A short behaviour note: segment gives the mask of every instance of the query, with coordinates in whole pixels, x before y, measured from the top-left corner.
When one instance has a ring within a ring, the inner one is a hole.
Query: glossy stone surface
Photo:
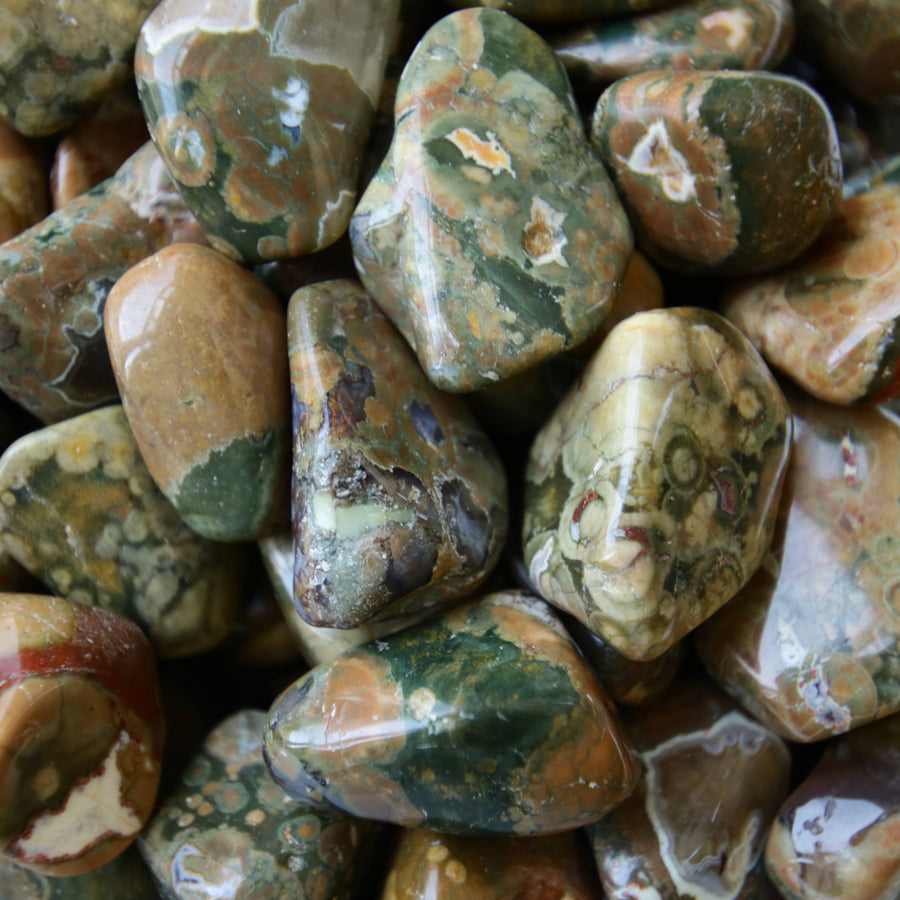
[[[240,586],[238,576],[241,553],[203,540],[188,528],[152,482],[121,407],[106,407],[34,432],[18,440],[0,457],[0,535],[18,561],[55,591],[72,600],[117,611],[136,621],[147,633],[159,655],[182,656],[208,649],[224,639],[235,613]]]
[[[533,585],[552,603],[571,613],[626,657],[652,660],[727,602],[758,567],[770,542],[790,438],[789,407],[757,352],[736,328],[714,313],[689,307],[636,314],[616,327],[593,358],[582,377],[535,439],[527,468],[523,535],[524,555]]]
[[[513,898],[534,898],[538,900],[597,900],[601,892],[594,867],[580,833],[574,832],[525,838],[511,837],[494,837],[488,842],[482,838],[439,834],[423,829],[406,829],[396,850],[380,900],[509,900]]]
[[[171,792],[164,797],[154,818],[139,839],[140,849],[156,878],[165,897],[171,900],[200,897],[234,900],[307,900],[315,897],[346,900],[353,896],[352,887],[370,855],[375,825],[332,811],[320,812],[299,806],[282,792],[273,781],[263,761],[262,742],[265,712],[246,710],[234,714],[214,728]]]
[[[150,815],[159,783],[163,728],[154,659],[149,645],[137,627],[120,615],[47,596],[3,593],[0,597],[0,628],[4,637],[0,658],[0,822],[0,847],[5,858],[51,875],[76,875],[101,865],[126,849]]]
[[[450,6],[462,8],[478,5],[500,9],[524,21],[539,23],[577,22],[601,17],[623,15],[642,10],[662,7],[668,5],[668,0],[448,0]]]
[[[164,0],[143,28],[135,59],[138,86],[151,132],[180,190],[217,249],[247,261],[299,256],[329,245],[346,230],[356,197],[356,182],[363,148],[377,101],[398,0],[341,0],[337,5],[329,0],[295,3],[284,0],[260,0],[254,4],[198,5],[185,0]]]
[[[766,867],[772,879],[786,900],[891,900],[900,894],[900,739],[900,717],[895,715],[846,735],[830,745],[813,771],[784,803],[772,827],[766,849]]]
[[[30,136],[44,136],[64,128],[101,99],[105,93],[128,79],[131,73],[131,55],[142,23],[160,0],[75,0],[64,5],[36,0],[13,0],[0,6],[0,115],[20,133]]]
[[[758,878],[750,875],[762,852],[769,825],[788,792],[790,765],[788,749],[779,737],[738,710],[729,699],[704,682],[684,681],[647,707],[627,712],[623,723],[641,755],[644,776],[636,792],[614,811],[588,829],[603,886],[609,900],[696,898],[700,900],[743,900],[758,896]]]
[[[151,476],[187,524],[200,535],[216,540],[248,540],[257,538],[287,519],[290,416],[285,314],[277,300],[259,280],[222,254],[200,245],[177,244],[156,253],[125,273],[111,290],[104,311],[106,340],[125,411]]]
[[[808,392],[831,403],[845,404],[872,398],[881,400],[900,396],[900,348],[895,340],[900,316],[900,183],[882,185],[841,201],[836,214],[813,247],[788,269],[761,279],[747,280],[728,291],[722,310],[751,339],[770,364],[789,375]]]
[[[551,42],[575,83],[581,85],[606,85],[627,76],[658,69],[683,69],[702,70],[727,69],[754,70],[775,68],[786,55],[794,36],[794,10],[788,0],[690,0],[673,8],[605,23],[595,23],[555,36]]]
[[[496,453],[459,398],[438,392],[428,381],[404,340],[357,283],[333,280],[295,292],[289,307],[289,346],[294,434],[292,512],[295,553],[294,595],[299,611],[312,625],[353,628],[371,619],[406,617],[470,594],[485,580],[496,563],[505,540],[508,518],[504,471]]]
[[[121,168],[117,175],[0,247],[0,389],[45,423],[56,422],[119,399],[103,333],[103,310],[110,288],[127,269],[159,249],[178,240],[204,242],[203,234],[183,203],[154,148],[148,143]]]
[[[793,741],[818,741],[900,710],[900,610],[900,544],[895,523],[900,495],[900,421],[877,407],[836,407],[793,399],[795,438],[773,546],[756,576],[739,595],[697,633],[697,648],[710,673],[758,719]]]
[[[40,221],[47,213],[46,173],[37,147],[26,141],[0,120],[0,244],[14,237],[22,231]]]
[[[329,801],[355,815],[454,833],[533,834],[570,830],[597,818],[624,799],[633,787],[638,773],[631,752],[612,717],[601,689],[555,617],[541,601],[520,591],[488,596],[424,624],[349,651],[330,664],[312,670],[281,695],[270,712],[265,739],[266,758],[276,780],[293,796],[304,798],[313,786]]]
[[[507,378],[583,341],[599,326],[620,286],[632,247],[629,226],[604,169],[587,143],[565,72],[548,45],[527,27],[500,11],[471,9],[449,15],[430,28],[410,58],[399,84],[395,111],[396,131],[387,157],[359,203],[350,226],[356,264],[365,286],[414,348],[431,381],[444,390],[467,392]]]
[[[639,246],[655,261],[678,270],[730,275],[771,270],[796,258],[810,245],[832,215],[841,187],[841,161],[834,123],[822,99],[799,80],[765,73],[654,71],[622,79],[602,93],[592,120],[592,140],[612,175],[630,217]]]

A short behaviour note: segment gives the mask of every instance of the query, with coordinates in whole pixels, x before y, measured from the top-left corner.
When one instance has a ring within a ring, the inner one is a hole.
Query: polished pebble
[[[41,221],[47,213],[46,173],[37,145],[29,143],[0,120],[0,244],[14,237],[27,228]]]
[[[448,0],[451,6],[462,8],[473,6],[493,7],[504,11],[523,21],[548,24],[583,21],[595,18],[626,15],[644,10],[658,8],[670,5],[671,0]]]

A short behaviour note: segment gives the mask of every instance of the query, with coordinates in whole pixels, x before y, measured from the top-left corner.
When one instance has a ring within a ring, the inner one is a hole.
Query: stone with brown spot
[[[22,138],[4,122],[0,121],[0,244],[14,237],[27,228],[39,222],[47,213],[46,173],[37,147]]]

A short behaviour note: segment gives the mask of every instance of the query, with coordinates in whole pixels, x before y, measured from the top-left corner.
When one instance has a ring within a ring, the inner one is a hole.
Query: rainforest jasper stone
[[[500,11],[471,9],[449,15],[430,28],[408,61],[397,91],[395,135],[387,157],[357,206],[350,229],[356,263],[365,286],[414,348],[431,381],[444,390],[467,392],[508,377],[585,340],[598,327],[620,286],[632,247],[629,226],[606,173],[587,143],[565,71],[547,44],[521,23]]]
[[[150,478],[122,409],[114,405],[25,435],[0,457],[0,536],[19,562],[58,593],[80,603],[116,610],[134,620],[146,631],[160,656],[183,656],[208,649],[224,639],[238,603],[240,553],[202,540],[186,527]]]
[[[448,0],[451,6],[462,8],[473,5],[478,5],[500,9],[524,21],[542,23],[575,22],[606,16],[626,15],[636,11],[666,6],[669,0],[473,0]]]
[[[776,67],[786,55],[794,36],[793,8],[788,0],[689,0],[670,9],[606,23],[595,23],[555,36],[551,43],[576,84],[605,85],[624,77],[655,69],[737,69],[741,70],[770,69]]]
[[[770,364],[789,375],[808,392],[832,403],[845,404],[872,398],[883,400],[900,396],[900,348],[895,340],[900,314],[900,184],[886,183],[841,201],[836,214],[812,248],[789,268],[768,277],[744,281],[729,291],[722,311],[751,339]]]
[[[40,221],[47,213],[46,175],[38,147],[30,144],[0,120],[0,244],[14,237],[22,231]]]
[[[370,855],[376,830],[374,823],[356,820],[334,810],[321,812],[298,806],[275,785],[263,761],[262,744],[265,712],[246,710],[233,714],[214,728],[173,789],[164,797],[152,821],[139,840],[140,848],[166,898],[226,897],[230,900],[305,900],[316,897],[350,900],[352,888]]]
[[[900,769],[900,718],[896,715],[857,730],[829,745],[818,765],[784,803],[772,827],[766,848],[766,868],[784,898],[791,900],[889,900],[900,894],[900,846],[896,837],[900,828],[900,784],[896,775]]]
[[[425,897],[439,897],[443,900],[509,900],[513,898],[558,898],[562,900],[597,900],[601,893],[594,866],[578,832],[572,831],[559,834],[527,837],[493,837],[489,842],[479,837],[439,834],[419,828],[405,830],[395,853],[380,900],[418,900]]]
[[[817,94],[795,79],[765,73],[653,71],[620,80],[603,92],[592,121],[592,139],[614,178],[642,249],[658,262],[680,270],[730,275],[774,269],[799,256],[812,242],[832,215],[841,187],[841,161],[835,128],[829,112]]]
[[[346,230],[355,201],[359,164],[378,96],[398,4],[397,0],[345,0],[337,10],[329,0],[259,0],[253,4],[199,5],[188,0],[164,0],[143,28],[135,60],[138,87],[152,134],[180,190],[218,250],[248,261],[299,256],[329,245]]]
[[[140,629],[120,615],[47,596],[3,593],[0,597],[0,629],[4,637],[0,657],[0,816],[0,848],[5,859],[51,875],[76,875],[101,865],[126,849],[151,814],[159,781],[163,726],[153,654]]]
[[[126,270],[155,251],[177,240],[204,242],[203,234],[180,198],[155,150],[149,143],[130,158],[117,175],[0,247],[0,389],[45,423],[55,422],[119,400],[103,333],[103,310],[110,288]]]
[[[778,387],[753,347],[734,326],[712,312],[689,307],[639,313],[622,322],[608,337],[581,378],[534,440],[527,469],[523,537],[525,561],[533,584],[547,600],[574,615],[626,657],[654,659],[729,600],[759,566],[770,540],[790,439],[789,409]]]
[[[602,690],[554,615],[538,598],[515,591],[489,595],[439,618],[349,651],[329,664],[312,670],[281,695],[270,712],[265,739],[266,759],[275,778],[293,797],[304,798],[311,787],[320,789],[326,800],[355,815],[454,833],[534,834],[569,830],[596,819],[628,796],[638,775],[631,752],[612,718]]]
[[[793,400],[795,437],[775,539],[757,575],[739,595],[697,633],[697,648],[711,675],[761,721],[793,741],[821,740],[900,710],[900,657],[897,649],[900,636],[900,543],[895,522],[900,501],[900,421],[877,407],[840,408],[797,398]]]
[[[492,571],[504,543],[508,519],[504,471],[497,454],[458,398],[438,392],[428,381],[405,342],[360,286],[351,281],[335,281],[307,287],[294,294],[289,307],[289,344],[294,434],[292,512],[295,555],[294,597],[301,613],[312,625],[354,628],[369,620],[404,617],[453,600],[474,591]]]
[[[286,518],[290,410],[289,406],[285,316],[277,300],[258,279],[215,250],[195,245],[180,244],[164,249],[128,271],[111,290],[105,309],[105,334],[123,405],[151,476],[187,524],[199,534],[218,541],[255,539]]]
[[[128,79],[131,74],[131,55],[142,23],[160,0],[75,0],[65,3],[48,3],[43,0],[13,0],[0,6],[0,115],[20,133],[30,136],[44,136],[64,128],[101,99],[105,93]]]
[[[633,900],[637,897],[658,898],[702,898],[706,900],[748,900],[759,896],[760,876],[751,873],[762,852],[769,826],[788,790],[791,758],[782,739],[740,711],[729,699],[705,682],[683,681],[651,704],[626,713],[624,723],[640,754],[644,776],[637,790],[614,811],[587,829],[606,896],[613,900]]]

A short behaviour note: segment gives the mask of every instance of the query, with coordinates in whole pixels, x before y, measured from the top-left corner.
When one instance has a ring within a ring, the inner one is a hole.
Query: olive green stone
[[[622,16],[643,10],[659,8],[670,5],[671,0],[448,0],[451,6],[462,8],[473,6],[482,6],[502,10],[524,21],[539,23],[579,22],[603,17]]]

